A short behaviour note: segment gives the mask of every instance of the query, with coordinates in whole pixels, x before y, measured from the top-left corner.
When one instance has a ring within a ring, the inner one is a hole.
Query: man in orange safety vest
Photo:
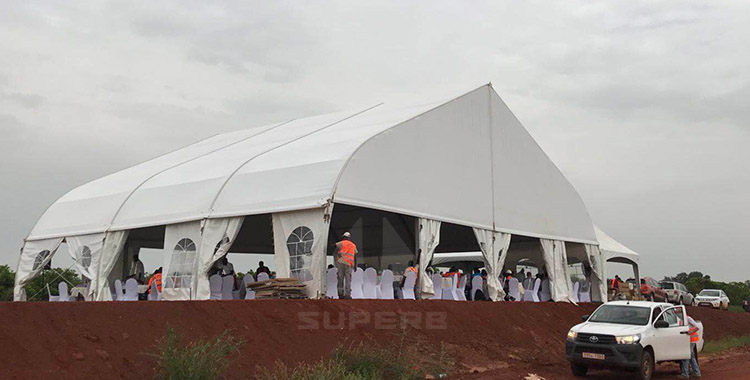
[[[351,298],[351,277],[352,271],[355,266],[355,257],[358,251],[356,246],[351,240],[351,235],[349,232],[345,232],[342,236],[342,240],[335,244],[335,260],[338,278],[338,293],[341,298]]]
[[[699,327],[693,318],[686,314],[686,323],[689,328],[688,333],[690,336],[690,342],[691,358],[688,360],[683,360],[680,362],[681,372],[680,378],[686,379],[691,377],[701,378],[701,374],[696,357],[696,353],[697,349],[696,346],[700,339],[699,332]]]

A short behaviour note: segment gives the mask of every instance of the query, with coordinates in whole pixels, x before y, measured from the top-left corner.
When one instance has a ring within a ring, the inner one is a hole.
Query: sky
[[[489,82],[580,193],[595,223],[617,240],[641,254],[641,274],[658,278],[694,269],[724,281],[749,279],[750,259],[750,123],[750,48],[750,3],[742,1],[692,2],[688,1],[566,2],[522,1],[374,1],[302,2],[280,1],[69,1],[2,1],[0,9],[0,263],[16,267],[21,243],[48,205],[74,187],[215,134],[295,118],[361,107],[380,102],[422,102],[454,97]],[[55,266],[71,265],[65,250],[52,261]]]

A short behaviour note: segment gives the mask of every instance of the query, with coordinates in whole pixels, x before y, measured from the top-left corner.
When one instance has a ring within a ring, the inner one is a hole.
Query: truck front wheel
[[[586,375],[588,370],[588,367],[584,365],[573,363],[571,363],[571,370],[573,375],[577,377],[582,377]]]
[[[652,354],[648,351],[644,350],[642,354],[640,365],[638,369],[637,376],[636,378],[640,380],[650,380],[653,374],[654,370],[654,362]]]

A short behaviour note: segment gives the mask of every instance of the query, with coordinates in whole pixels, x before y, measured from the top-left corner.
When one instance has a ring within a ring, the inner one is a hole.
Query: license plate
[[[595,353],[583,352],[582,355],[582,357],[588,359],[605,360],[605,355],[603,354]]]

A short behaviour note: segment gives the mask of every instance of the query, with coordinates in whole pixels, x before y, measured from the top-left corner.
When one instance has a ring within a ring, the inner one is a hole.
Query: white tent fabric
[[[607,296],[606,281],[604,275],[604,262],[602,259],[602,254],[599,247],[595,245],[585,244],[586,253],[588,257],[592,272],[592,276],[589,280],[591,283],[591,290],[590,290],[593,301],[600,302],[606,302]]]
[[[568,273],[567,253],[566,252],[565,242],[561,241],[546,239],[540,239],[545,265],[550,282],[550,288],[552,300],[556,302],[568,301],[573,303],[572,287],[572,283]]]
[[[450,101],[412,106],[381,104],[353,111],[295,120],[216,136],[155,159],[78,187],[56,201],[43,215],[30,233],[28,240],[81,235],[215,218],[316,208],[325,205],[328,200],[486,229],[550,239],[596,244],[596,237],[587,211],[575,190],[539,147],[490,86],[483,86]],[[403,183],[417,183],[430,192],[403,191]]]
[[[314,209],[276,213],[272,214],[275,259],[276,275],[280,278],[292,277],[298,279],[305,284],[309,297],[320,298],[325,295],[326,252],[329,228],[329,219],[326,208],[321,207]]]
[[[620,243],[601,230],[598,226],[594,226],[602,257],[603,262],[605,262],[616,257],[624,258],[633,263],[638,265],[640,261],[639,254]]]
[[[99,256],[104,243],[105,233],[97,233],[95,234],[83,235],[70,237],[66,237],[66,242],[68,246],[69,252],[79,272],[88,279],[93,281],[96,275],[96,268],[92,266],[93,258]]]
[[[496,301],[503,299],[505,295],[500,282],[499,278],[504,265],[511,239],[511,234],[474,228],[474,233],[484,257],[485,269],[487,270],[488,286],[488,295],[491,300]]]
[[[202,243],[201,227],[202,223],[199,221],[166,225],[164,244],[164,258],[162,272],[162,291],[161,296],[163,300],[187,300],[191,298],[191,291],[194,281],[194,274],[197,267],[198,250]]]
[[[436,266],[442,264],[446,263],[461,262],[482,262],[486,261],[482,252],[449,252],[447,253],[434,253],[432,261],[432,265]]]
[[[22,249],[15,280],[14,293],[14,301],[25,301],[27,296],[25,289],[26,284],[38,274],[50,261],[62,242],[63,238],[48,239],[33,241],[26,241]]]
[[[441,221],[420,218],[419,221],[418,247],[419,253],[419,273],[418,280],[420,293],[423,299],[429,298],[434,292],[432,280],[426,273],[426,269],[430,264],[435,250],[439,244],[440,240],[440,235]]]
[[[96,283],[94,295],[96,301],[112,301],[112,295],[110,290],[109,281],[112,271],[121,255],[128,236],[128,231],[112,231],[106,233],[101,253],[97,256],[92,257],[92,264],[97,270],[94,285]]]
[[[210,286],[208,273],[212,266],[222,257],[226,255],[234,242],[241,227],[244,219],[243,217],[228,218],[208,219],[203,227],[202,235],[198,257],[196,276],[194,277],[193,296],[196,299],[210,299]]]

